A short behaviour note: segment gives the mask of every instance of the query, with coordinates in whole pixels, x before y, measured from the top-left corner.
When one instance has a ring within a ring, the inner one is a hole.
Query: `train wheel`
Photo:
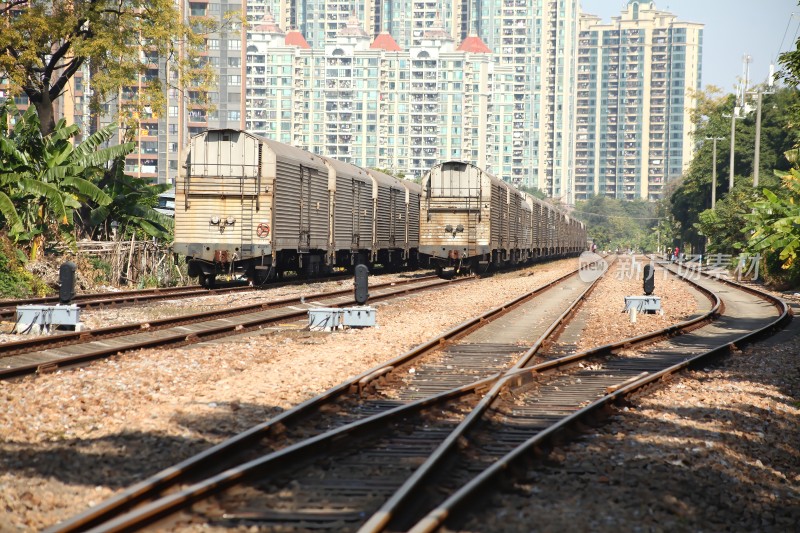
[[[201,273],[199,277],[200,285],[205,288],[212,289],[216,286],[216,277],[215,273]]]
[[[274,268],[270,268],[266,269],[259,268],[255,270],[255,285],[262,285],[267,283],[275,279],[276,273]]]
[[[472,258],[470,265],[470,272],[475,275],[482,275],[489,271],[490,264],[488,261],[481,261],[476,258]]]

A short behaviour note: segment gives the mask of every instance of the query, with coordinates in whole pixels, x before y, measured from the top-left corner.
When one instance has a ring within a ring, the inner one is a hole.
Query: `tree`
[[[519,185],[518,189],[529,194],[538,199],[545,200],[547,197],[546,193],[539,188],[527,185]]]
[[[33,107],[21,114],[8,102],[2,115],[11,112],[14,116],[14,127],[7,131],[0,130],[0,212],[5,220],[11,237],[17,242],[30,247],[30,257],[36,259],[46,236],[57,237],[61,240],[71,240],[75,224],[74,215],[84,204],[91,202],[101,206],[111,203],[112,199],[95,184],[106,171],[108,162],[123,157],[133,149],[133,143],[106,147],[101,147],[112,135],[116,127],[112,124],[95,133],[76,146],[72,140],[78,134],[78,126],[67,126],[64,120],[59,121],[48,136],[42,135],[38,117]]]
[[[698,235],[706,236],[708,241],[705,249],[706,253],[735,254],[749,238],[749,233],[747,229],[747,219],[751,212],[753,202],[757,201],[760,195],[760,191],[753,188],[751,183],[742,180],[735,184],[734,190],[727,193],[716,205],[715,209],[706,209],[698,214],[699,221],[695,225],[695,229]]]
[[[723,142],[717,144],[717,196],[716,213],[710,213],[713,151],[713,145],[706,137],[729,137],[731,115],[735,104],[734,94],[718,98],[708,95],[700,99],[700,111],[695,116],[696,125],[695,139],[699,147],[687,171],[668,196],[671,214],[678,226],[679,235],[685,246],[690,246],[697,252],[705,251],[706,241],[710,240],[712,252],[732,253],[747,240],[744,217],[758,193],[752,186],[755,136],[755,118],[752,114],[736,124],[734,182],[734,190],[729,192],[729,143]],[[761,157],[760,162],[761,186],[774,191],[779,190],[779,181],[772,173],[773,169],[788,170],[790,164],[783,154],[797,142],[797,132],[791,129],[800,99],[796,90],[783,88],[770,95],[764,95],[762,106]]]
[[[116,161],[109,174],[113,176],[104,190],[113,200],[109,203],[89,205],[89,212],[85,227],[86,233],[90,235],[102,233],[103,237],[108,237],[111,223],[116,222],[119,226],[119,234],[125,237],[137,232],[139,237],[148,236],[169,241],[172,237],[173,219],[153,209],[158,205],[158,196],[172,186],[168,184],[151,185],[148,179],[134,177],[124,174],[122,161]]]
[[[68,82],[78,71],[86,66],[90,69],[93,95],[90,107],[97,113],[108,96],[115,96],[120,87],[132,84],[141,79],[147,80],[140,95],[139,105],[156,113],[164,109],[165,101],[162,80],[173,79],[167,75],[153,75],[153,63],[163,58],[184,86],[201,85],[211,79],[210,66],[199,63],[197,53],[204,39],[184,22],[174,0],[10,0],[0,3],[0,78],[7,78],[13,88],[25,94],[39,115],[42,134],[46,136],[55,128],[53,102],[62,95]],[[211,20],[194,17],[190,23],[199,29],[211,27]]]
[[[572,214],[577,219],[586,222],[592,240],[600,249],[640,249],[655,250],[657,246],[657,239],[654,229],[658,221],[657,209],[659,205],[641,200],[628,201],[599,195],[577,204]]]
[[[787,157],[796,165],[788,171],[775,171],[782,184],[780,195],[764,188],[762,198],[752,204],[752,212],[746,216],[748,221],[747,230],[752,233],[745,248],[746,252],[760,256],[763,270],[767,279],[795,286],[800,282],[800,263],[797,258],[800,253],[800,169],[797,165],[800,150],[795,149],[787,153]]]
[[[779,54],[778,62],[783,68],[776,73],[776,78],[785,80],[787,84],[792,87],[796,87],[800,82],[800,36],[795,42],[795,49]]]
[[[396,178],[401,180],[406,179],[406,174],[401,170],[397,170],[386,168],[372,167],[372,169],[382,173]],[[411,180],[418,183],[418,180]]]

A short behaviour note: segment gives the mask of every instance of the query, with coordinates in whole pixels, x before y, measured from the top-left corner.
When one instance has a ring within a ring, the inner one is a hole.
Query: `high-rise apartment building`
[[[656,9],[652,1],[630,0],[621,15],[607,24],[590,15],[581,15],[578,49],[575,142],[575,200],[581,200],[597,194],[626,199],[642,198],[654,200],[661,197],[665,182],[680,176],[690,162],[693,152],[691,112],[695,105],[694,91],[700,89],[700,70],[703,30],[701,24],[678,21],[675,15]]]
[[[246,34],[228,19],[219,35],[208,39],[208,60],[219,70],[220,90],[211,94],[217,110],[189,122],[189,134],[203,127],[244,127],[270,137],[360,165],[393,169],[416,176],[443,158],[459,158],[480,164],[509,182],[538,188],[569,204],[597,193],[622,198],[660,198],[665,181],[679,176],[691,156],[691,89],[699,88],[702,25],[677,21],[676,16],[656,9],[652,1],[630,0],[620,16],[608,23],[582,13],[578,0],[478,0],[450,3],[433,0],[357,3],[317,0],[300,3],[289,0],[190,1],[191,12],[220,18],[244,7],[250,25]],[[482,39],[482,53],[464,53],[463,45],[472,36]],[[471,113],[478,100],[486,105],[483,115]]]
[[[250,28],[247,36],[246,128],[256,133],[361,166],[382,168],[412,176],[420,176],[441,159],[462,159],[491,169],[503,151],[510,151],[510,144],[494,133],[498,125],[511,120],[512,68],[496,65],[488,48],[477,36],[467,37],[459,47],[438,21],[426,31],[417,47],[404,51],[387,31],[372,39],[354,15],[324,50],[313,50],[297,31],[283,32],[269,13],[261,23]]]
[[[379,167],[417,177],[444,158],[469,161],[516,185],[536,187],[570,205],[597,193],[620,198],[660,198],[665,182],[680,175],[692,157],[690,112],[694,105],[692,90],[699,88],[703,25],[679,21],[674,14],[658,10],[650,0],[629,0],[619,16],[607,22],[581,12],[579,0],[474,0],[448,3],[441,0],[407,0],[351,2],[332,0],[178,0],[185,18],[211,17],[221,29],[206,36],[205,59],[218,74],[217,85],[206,94],[212,105],[206,106],[196,88],[177,89],[179,79],[169,79],[165,116],[140,115],[136,150],[125,164],[129,173],[161,182],[172,182],[179,166],[179,150],[192,135],[210,127],[244,128],[274,139],[365,167]],[[115,120],[117,108],[134,103],[143,84],[167,71],[163,59],[153,57],[150,71],[137,84],[122,89],[118,101],[107,103],[105,116],[93,120],[100,125]],[[85,110],[90,76],[77,77],[61,112],[84,124],[90,122]]]
[[[492,51],[499,64],[514,67],[513,101],[513,121],[503,125],[500,134],[511,138],[512,152],[503,155],[497,174],[515,184],[536,187],[571,204],[572,167],[571,162],[572,148],[571,134],[574,117],[574,66],[579,6],[577,0],[483,0],[469,5],[465,17]]]

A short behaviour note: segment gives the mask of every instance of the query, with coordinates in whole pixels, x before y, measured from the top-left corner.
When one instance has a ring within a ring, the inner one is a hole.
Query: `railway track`
[[[168,287],[100,293],[77,294],[71,302],[84,310],[101,309],[111,307],[120,307],[154,302],[167,299],[201,297],[258,290],[262,287],[256,286],[251,286],[244,281],[220,282],[213,288],[207,288],[197,285],[178,287]],[[21,305],[57,305],[60,301],[59,296],[37,298],[0,300],[0,320],[11,321],[15,320],[17,307]],[[338,275],[322,278],[302,278],[273,282],[263,286],[270,289],[313,282],[335,281],[346,279],[352,279],[352,275]]]
[[[540,363],[533,359],[552,332],[557,331],[572,311],[565,310],[538,331],[539,337],[528,349],[482,373],[471,373],[470,383],[459,382],[446,372],[438,374],[446,379],[430,380],[435,373],[421,367],[412,380],[401,379],[404,360],[396,360],[298,407],[316,408],[347,391],[360,394],[348,402],[362,413],[354,417],[344,404],[324,408],[320,419],[292,434],[295,418],[290,411],[232,440],[253,455],[250,462],[229,468],[185,489],[145,505],[122,517],[110,518],[157,495],[176,482],[186,482],[197,473],[195,466],[231,452],[231,441],[145,481],[106,503],[50,531],[77,531],[93,525],[102,532],[135,529],[196,502],[194,517],[212,524],[279,526],[287,530],[311,528],[372,531],[395,530],[431,531],[462,516],[468,505],[492,487],[499,477],[575,429],[575,425],[603,415],[613,405],[674,372],[768,329],[777,327],[788,317],[785,306],[776,299],[765,304],[762,295],[744,299],[741,292],[719,299],[736,286],[706,279],[700,286],[714,303],[703,316],[641,337]],[[440,359],[439,369],[469,368],[469,349],[481,343],[459,342],[459,359]],[[495,325],[495,332],[509,329],[510,310],[495,318],[483,316],[477,321]],[[634,358],[614,356],[615,351],[640,345],[650,346]],[[260,442],[257,452],[252,445],[271,434],[288,442],[281,448]],[[473,341],[491,333],[472,324],[463,330]],[[209,505],[206,497],[230,485],[235,487]],[[524,303],[514,303],[515,320],[524,312]],[[388,395],[392,381],[400,381],[402,386]],[[371,396],[377,380],[381,380],[378,396]],[[537,301],[536,310],[543,310],[542,300]]]
[[[299,297],[295,297],[156,320],[32,338],[0,344],[0,380],[37,372],[46,372],[120,353],[148,347],[184,345],[241,333],[269,325],[303,317],[311,307],[338,307],[354,304],[351,288]],[[406,280],[370,285],[372,302],[453,283],[460,283],[474,279],[467,277],[444,281],[434,275]]]
[[[370,370],[275,418],[145,481],[106,503],[56,530],[61,531],[76,531],[104,520],[132,506],[146,501],[175,485],[196,477],[213,466],[215,472],[232,465],[232,457],[238,463],[263,460],[264,454],[282,454],[308,453],[310,438],[312,447],[327,446],[331,439],[338,440],[342,435],[361,432],[367,427],[378,426],[405,409],[422,409],[435,397],[449,396],[453,387],[466,391],[474,389],[476,383],[510,368],[531,345],[541,344],[539,337],[551,335],[592,288],[578,278],[577,271],[560,278],[560,283],[547,284],[460,325],[378,368]],[[520,322],[519,315],[527,317]]]
[[[89,294],[80,294],[75,296],[71,302],[86,310],[109,307],[132,305],[172,298],[185,298],[197,296],[204,296],[249,290],[254,288],[240,284],[227,286],[223,286],[213,289],[206,289],[199,286],[171,287]],[[39,298],[0,300],[0,320],[15,320],[17,307],[23,305],[57,305],[61,299],[57,296]]]
[[[622,406],[633,396],[640,394],[685,368],[706,364],[708,360],[771,333],[792,318],[785,303],[765,293],[727,281],[704,278],[698,284],[717,301],[706,319],[702,317],[649,334],[535,366],[507,374],[495,387],[496,394],[487,394],[487,420],[494,431],[491,444],[474,437],[472,456],[485,457],[505,447],[502,457],[495,458],[473,477],[461,484],[437,505],[429,506],[423,517],[419,513],[402,529],[416,533],[436,531],[443,527],[458,527],[480,499],[501,488],[535,459],[546,456],[547,450],[580,431],[581,426],[593,424],[607,415],[615,405]],[[400,515],[393,513],[401,507],[387,505],[363,531],[383,531],[385,525]],[[614,353],[620,349],[636,350],[635,356],[613,357]],[[418,497],[421,492],[407,487],[409,499]],[[580,365],[567,373],[565,365]],[[554,423],[546,423],[546,417],[554,415]],[[439,482],[448,478],[440,473]],[[452,471],[459,472],[458,465]]]

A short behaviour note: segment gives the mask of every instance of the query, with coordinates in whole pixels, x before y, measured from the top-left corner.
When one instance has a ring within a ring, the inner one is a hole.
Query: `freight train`
[[[579,252],[586,248],[585,228],[548,204],[541,202],[471,165],[457,162],[442,163],[429,172],[422,186],[374,170],[361,168],[240,130],[212,128],[191,138],[176,185],[174,252],[187,256],[189,276],[199,278],[201,285],[212,286],[219,274],[244,274],[257,285],[291,271],[309,277],[330,272],[335,268],[351,269],[359,264],[379,264],[388,269],[434,267],[439,273],[471,271]]]
[[[536,259],[559,257],[577,254],[587,249],[586,226],[550,204],[521,191],[472,164],[456,161],[447,161],[433,167],[423,178],[421,203],[420,254],[422,263],[435,267],[437,271],[481,273],[489,269],[529,262]]]

